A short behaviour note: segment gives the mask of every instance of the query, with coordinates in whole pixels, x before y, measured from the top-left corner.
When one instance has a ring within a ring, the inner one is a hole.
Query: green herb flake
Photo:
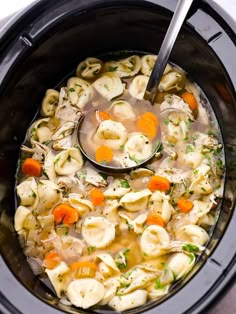
[[[88,254],[90,254],[96,250],[96,246],[90,246],[86,248],[88,249],[87,250]]]
[[[185,153],[188,154],[186,153],[194,152],[194,149],[192,145],[187,145],[186,148]]]
[[[124,188],[130,188],[129,182],[127,180],[123,179],[121,179],[120,182],[121,187]]]
[[[70,92],[75,92],[75,89],[74,88],[70,88],[69,91]]]
[[[60,155],[59,157],[55,159],[54,163],[55,165],[59,162],[60,158]]]
[[[120,148],[121,151],[124,151],[125,145],[121,145]]]
[[[106,82],[104,85],[104,87],[108,92],[109,90],[109,88]]]
[[[160,282],[160,279],[156,279],[155,282],[155,284],[154,289],[158,290],[163,289],[167,286],[166,285],[162,285]]]
[[[170,119],[169,118],[165,118],[163,122],[164,122],[165,125],[168,125],[170,123]]]
[[[118,66],[109,66],[108,69],[109,72],[115,72],[117,70]]]
[[[190,261],[189,262],[190,264],[194,261],[195,257],[196,256],[192,253],[190,253],[189,256]]]
[[[128,228],[128,231],[131,231],[132,227],[132,225],[127,221],[129,220],[126,220],[126,224]]]
[[[199,252],[199,247],[195,245],[188,243],[189,244],[184,244],[182,247],[183,250],[191,253],[195,253]]]

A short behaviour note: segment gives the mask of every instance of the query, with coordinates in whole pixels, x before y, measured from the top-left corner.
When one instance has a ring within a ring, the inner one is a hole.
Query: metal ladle
[[[149,79],[145,92],[144,96],[144,100],[137,101],[137,105],[143,105],[148,103],[152,105],[154,104],[155,98],[158,91],[158,87],[166,66],[171,52],[179,32],[193,1],[194,0],[179,0],[169,26],[163,42],[159,51],[158,57],[156,61]],[[80,133],[81,125],[83,124],[84,116],[83,116],[78,126],[78,133],[79,145],[82,152],[85,156],[95,167],[100,169],[105,172],[111,173],[124,172],[128,172],[136,168],[144,165],[150,161],[154,157],[157,152],[157,150],[151,154],[149,158],[140,163],[136,166],[128,167],[113,167],[108,165],[104,165],[97,162],[88,155],[82,146],[80,142]]]
[[[144,99],[149,101],[153,105],[155,98],[158,91],[158,87],[166,66],[171,52],[175,42],[178,34],[184,21],[193,1],[194,0],[179,0],[176,7],[174,14],[172,18],[166,34],[162,44],[160,50],[148,82],[144,96]]]

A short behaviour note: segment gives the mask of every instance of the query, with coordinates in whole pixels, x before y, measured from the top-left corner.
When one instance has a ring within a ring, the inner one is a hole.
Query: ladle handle
[[[169,26],[163,42],[159,51],[158,57],[156,61],[150,77],[145,91],[144,98],[149,101],[153,104],[156,96],[158,87],[164,71],[174,44],[181,27],[190,8],[193,0],[179,0],[176,7],[175,11]]]

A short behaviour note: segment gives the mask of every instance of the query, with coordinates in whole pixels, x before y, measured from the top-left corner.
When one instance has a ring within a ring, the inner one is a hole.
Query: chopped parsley
[[[164,124],[167,125],[170,123],[170,119],[169,118],[165,118],[164,120]]]
[[[129,182],[127,180],[123,179],[121,179],[120,182],[121,187],[126,188],[130,188]]]
[[[128,228],[128,231],[131,231],[132,227],[132,225],[127,221],[129,220],[126,220],[126,224]]]
[[[122,145],[120,147],[121,152],[122,151],[124,151],[124,147],[126,146]]]
[[[182,247],[183,250],[188,252],[193,253],[199,252],[199,247],[195,245],[188,243],[189,244],[184,244]]]
[[[109,90],[109,88],[106,82],[104,85],[104,87],[108,92]]]
[[[155,282],[155,284],[154,289],[158,290],[163,289],[167,286],[166,285],[162,285],[160,282],[160,279],[156,279]]]
[[[87,247],[88,254],[90,254],[96,250],[96,246],[91,246]]]
[[[115,72],[117,70],[118,66],[109,66],[108,71],[111,72]]]
[[[194,149],[192,145],[187,145],[186,148],[185,153],[188,154],[186,153],[194,152]]]
[[[70,88],[69,91],[70,92],[75,92],[75,89],[74,88]]]

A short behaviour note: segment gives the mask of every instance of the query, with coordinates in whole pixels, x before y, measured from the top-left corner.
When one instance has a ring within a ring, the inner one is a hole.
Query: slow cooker
[[[55,87],[69,74],[74,70],[79,61],[88,56],[98,56],[119,51],[142,53],[147,52],[157,54],[169,23],[177,1],[173,0],[38,0],[10,21],[0,32],[0,196],[0,309],[1,313],[43,313],[54,314],[63,312],[72,313],[112,313],[110,309],[84,311],[61,304],[51,290],[34,276],[21,250],[13,224],[15,205],[14,188],[18,155],[20,146],[24,138],[27,128],[37,112],[41,100],[46,89]],[[167,314],[195,313],[206,312],[206,308],[226,289],[236,271],[236,251],[235,240],[236,212],[234,212],[236,192],[236,101],[235,93],[236,83],[236,25],[225,12],[205,1],[195,1],[190,11],[173,50],[170,60],[186,70],[190,77],[200,86],[207,96],[219,121],[224,142],[226,163],[226,176],[224,196],[216,225],[212,231],[212,235],[206,251],[199,259],[193,270],[185,279],[174,286],[169,295],[160,300],[130,311],[128,313],[163,313]]]

